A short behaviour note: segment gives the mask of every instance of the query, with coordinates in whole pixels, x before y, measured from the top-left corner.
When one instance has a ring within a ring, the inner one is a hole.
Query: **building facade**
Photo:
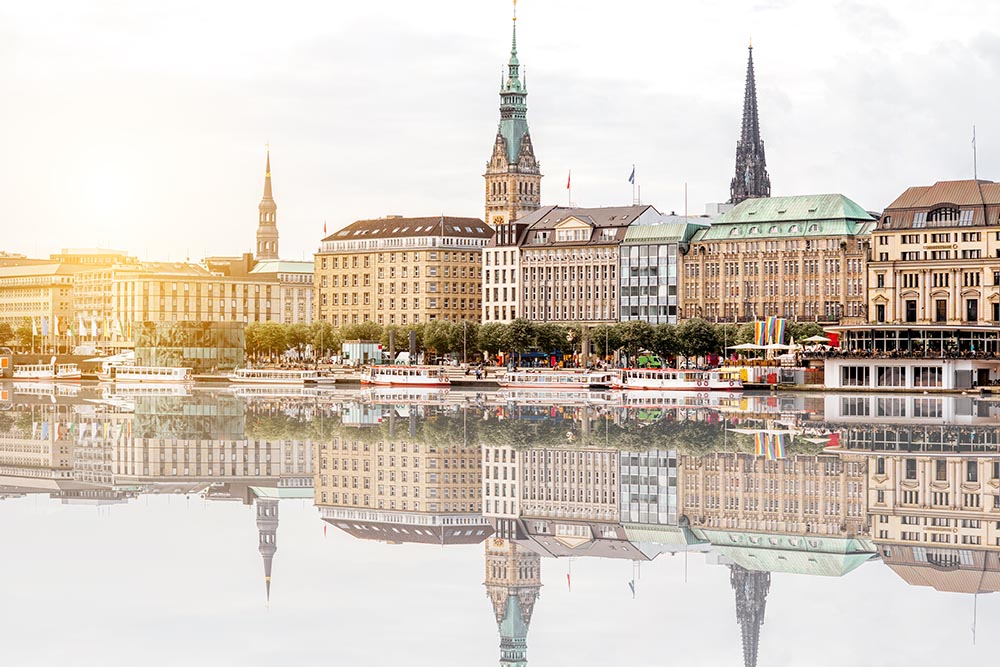
[[[678,271],[681,253],[686,252],[695,232],[708,226],[697,219],[671,215],[665,216],[654,224],[630,225],[624,237],[620,251],[620,321],[640,320],[655,324],[667,323],[676,324],[679,316]]]
[[[604,208],[576,208],[547,206],[526,216],[520,221],[527,225],[520,248],[520,275],[518,279],[518,315],[535,321],[567,323],[601,323],[618,321],[620,312],[620,248],[630,224],[640,225],[659,220],[660,214],[651,206],[612,207]],[[484,280],[484,289],[502,288],[502,272]]]
[[[986,181],[940,181],[933,185],[910,187],[886,208],[872,236],[871,254],[868,263],[868,313],[870,322],[894,324],[985,326],[1000,327],[1000,184]]]
[[[279,322],[287,324],[298,323],[312,324],[314,316],[314,265],[312,261],[295,261],[265,260],[257,262],[250,272],[250,277],[265,279],[273,286],[277,285],[277,294]]]
[[[492,230],[479,219],[446,217],[406,218],[396,216],[374,220],[360,220],[325,238],[314,262],[317,318],[338,326],[372,321],[382,325],[409,325],[432,320],[477,321],[482,314],[482,250],[493,234]]]
[[[682,310],[684,318],[699,317],[713,321],[746,322],[774,315],[801,321],[837,322],[864,318],[866,311],[866,261],[869,233],[876,222],[867,212],[842,194],[747,199],[724,214],[708,228],[695,233],[688,253],[682,257]]]
[[[849,537],[866,535],[866,469],[862,457],[846,460],[833,456],[797,455],[782,459],[772,460],[750,454],[716,452],[702,456],[686,455],[680,457],[678,477],[678,512],[691,526],[704,531],[732,531],[787,535]]]
[[[485,221],[495,228],[515,221],[526,213],[539,208],[541,175],[539,163],[535,157],[526,118],[526,86],[521,77],[517,51],[515,14],[514,19],[511,52],[507,67],[507,77],[500,90],[500,119],[491,157],[484,172],[485,188]]]
[[[528,226],[522,223],[509,223],[497,227],[494,235],[483,249],[483,304],[482,321],[506,323],[524,315],[520,307],[518,284],[521,264],[520,246],[523,242]]]

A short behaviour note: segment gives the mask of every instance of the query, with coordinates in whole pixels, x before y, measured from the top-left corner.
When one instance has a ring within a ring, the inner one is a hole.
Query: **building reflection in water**
[[[596,395],[571,401],[514,403],[504,394],[377,395],[353,392],[236,395],[228,390],[181,393],[78,387],[70,391],[33,385],[0,406],[0,499],[43,492],[65,503],[121,503],[147,493],[198,494],[210,501],[234,500],[254,506],[266,594],[270,598],[281,499],[311,497],[323,521],[356,538],[391,543],[484,544],[486,589],[499,631],[501,665],[526,664],[527,633],[541,588],[541,559],[591,557],[649,562],[664,553],[699,553],[728,570],[746,667],[756,666],[772,574],[841,577],[870,561],[882,561],[904,584],[977,595],[1000,590],[1000,418],[997,402],[970,397],[830,395],[717,398]]]

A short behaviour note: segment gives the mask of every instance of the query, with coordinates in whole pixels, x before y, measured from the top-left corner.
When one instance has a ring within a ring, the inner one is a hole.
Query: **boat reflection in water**
[[[574,559],[593,558],[632,566],[628,595],[637,595],[640,565],[670,554],[701,559],[728,581],[739,630],[725,636],[741,647],[745,667],[755,665],[770,630],[764,618],[771,589],[795,591],[788,576],[842,578],[865,566],[911,586],[976,596],[1000,590],[1000,403],[972,397],[793,395],[606,393],[532,395],[410,388],[322,391],[164,390],[85,387],[75,394],[25,395],[9,385],[0,388],[0,496],[44,493],[64,504],[122,504],[150,494],[196,495],[212,502],[230,500],[253,506],[266,598],[277,569],[281,501],[310,498],[321,523],[344,538],[422,549],[479,545],[485,568],[484,586],[497,624],[501,665],[527,661],[527,635],[542,589],[543,571],[558,562],[570,589]]]

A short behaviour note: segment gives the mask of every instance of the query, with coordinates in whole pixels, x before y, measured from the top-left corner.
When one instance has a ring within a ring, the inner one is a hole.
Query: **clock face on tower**
[[[504,224],[504,217],[501,215],[496,215],[493,217],[492,224],[495,226],[499,226]]]

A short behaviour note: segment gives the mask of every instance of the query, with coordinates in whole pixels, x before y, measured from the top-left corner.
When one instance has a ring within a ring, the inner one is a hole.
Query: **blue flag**
[[[634,164],[630,175],[628,181],[632,184],[636,183],[635,182],[635,168]]]
[[[41,322],[41,328],[42,336],[49,336],[49,322],[48,317],[42,315]]]

